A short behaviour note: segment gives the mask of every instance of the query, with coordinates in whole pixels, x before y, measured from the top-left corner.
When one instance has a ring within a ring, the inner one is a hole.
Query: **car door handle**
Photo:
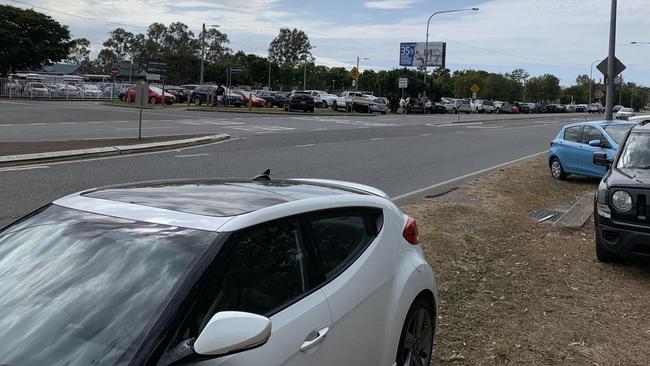
[[[317,333],[313,331],[301,345],[300,350],[301,352],[305,352],[314,347],[323,341],[325,337],[328,333],[330,329],[329,327],[321,328]]]

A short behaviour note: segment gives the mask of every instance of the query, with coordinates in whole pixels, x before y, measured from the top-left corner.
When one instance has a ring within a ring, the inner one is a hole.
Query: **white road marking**
[[[423,134],[418,135],[420,136],[430,136],[433,134],[427,133]]]
[[[255,134],[272,134],[275,132],[273,131],[262,131],[258,132],[255,132]]]
[[[46,125],[46,123],[30,123],[27,125],[33,126]]]
[[[40,169],[46,169],[50,167],[46,165],[39,165],[37,166],[20,166],[12,167],[0,168],[0,172],[23,171],[25,170]]]
[[[99,121],[92,121],[87,123],[94,124],[102,124],[105,122]]]
[[[60,124],[65,125],[74,125],[78,123],[76,122],[60,122]]]
[[[505,126],[468,126],[465,128],[472,129],[500,129],[504,127]]]
[[[146,130],[159,129],[177,129],[181,127],[170,126],[168,127],[142,127],[142,130],[148,129]],[[114,129],[118,131],[125,130],[137,130],[140,128],[136,127],[130,127],[128,128],[120,128]]]
[[[14,126],[14,124],[0,124],[0,127]]]
[[[481,125],[484,123],[482,122],[474,122],[464,123],[460,122],[462,123],[455,123],[435,124],[425,124],[426,126],[433,127],[455,127],[474,126]]]
[[[301,145],[296,145],[293,147],[306,147],[315,146],[315,144],[305,144]]]
[[[368,140],[373,141],[383,140],[386,138],[371,138]]]
[[[393,197],[391,199],[395,201],[398,200],[415,195],[452,183],[478,175],[509,165],[534,157],[543,154],[547,153],[546,149],[545,151],[540,152],[526,156],[513,160],[499,164],[483,169],[476,171],[457,177],[441,182],[406,193]]]
[[[208,156],[212,154],[206,153],[202,153],[200,154],[193,154],[181,155],[177,155],[174,157],[179,158],[187,158],[191,157]]]
[[[328,129],[326,128],[315,128],[317,129],[313,129],[313,131],[324,131]]]

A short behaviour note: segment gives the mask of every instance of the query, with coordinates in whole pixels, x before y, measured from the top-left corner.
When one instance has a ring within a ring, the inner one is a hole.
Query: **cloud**
[[[413,0],[382,0],[380,1],[368,1],[364,2],[364,7],[372,9],[402,9],[409,8],[417,1]]]

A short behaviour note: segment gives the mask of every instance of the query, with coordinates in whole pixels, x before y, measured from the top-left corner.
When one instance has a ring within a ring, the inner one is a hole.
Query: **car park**
[[[284,110],[291,112],[295,110],[300,110],[306,112],[314,113],[315,105],[314,98],[309,91],[304,91],[294,90],[285,101]]]
[[[562,180],[569,174],[574,174],[597,177],[602,177],[606,171],[604,167],[594,164],[592,157],[594,152],[604,153],[612,160],[619,146],[627,132],[634,124],[625,122],[603,121],[593,121],[569,124],[563,127],[551,143],[547,155],[550,170],[553,177]]]
[[[181,180],[135,183],[92,189],[61,198],[0,230],[0,298],[2,330],[0,348],[2,364],[21,365],[176,365],[180,364],[293,366],[310,365],[428,365],[432,357],[432,346],[438,319],[436,279],[419,243],[417,224],[378,189],[353,183],[313,179],[273,180],[258,178],[254,180]]]
[[[627,120],[635,115],[634,111],[632,108],[628,108],[622,107],[615,114],[615,119],[622,120]]]
[[[650,149],[650,124],[643,122],[633,126],[622,143],[619,152],[615,157],[599,152],[594,152],[592,161],[608,171],[599,184],[594,203],[595,239],[596,258],[602,262],[615,262],[625,258],[637,256],[646,258],[650,256],[650,222],[648,218],[650,211]]]

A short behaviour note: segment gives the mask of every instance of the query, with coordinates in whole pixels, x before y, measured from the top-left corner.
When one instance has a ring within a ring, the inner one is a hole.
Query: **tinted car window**
[[[601,132],[596,128],[592,126],[584,126],[584,127],[581,140],[583,144],[587,144],[591,141],[593,140],[606,141]]]
[[[197,336],[213,315],[221,311],[241,311],[270,316],[277,309],[297,298],[307,290],[306,279],[307,270],[303,254],[299,229],[296,219],[263,224],[234,235],[231,243],[226,245],[224,254],[218,262],[215,273],[209,281],[208,288],[201,292],[208,295],[197,304],[181,329],[178,339],[186,339],[190,337]]]
[[[333,277],[352,262],[365,247],[368,242],[372,240],[371,230],[366,226],[364,210],[360,208],[358,209],[353,209],[326,211],[317,213],[310,215],[310,219],[316,250],[321,259],[323,271],[328,279]]]
[[[582,127],[583,126],[573,126],[575,127],[570,127],[565,129],[564,134],[564,140],[574,142],[580,142],[580,134]]]
[[[617,165],[618,169],[650,169],[650,134],[644,133],[631,133],[626,141]]]

